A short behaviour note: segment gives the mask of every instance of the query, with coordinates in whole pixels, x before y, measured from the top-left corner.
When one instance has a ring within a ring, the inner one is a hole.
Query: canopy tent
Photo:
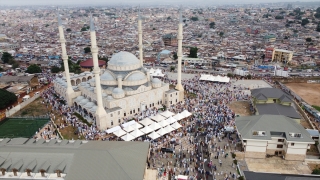
[[[165,74],[163,74],[161,69],[156,69],[156,70],[152,68],[149,70],[150,76],[160,77],[164,77]]]
[[[158,123],[154,122],[148,126],[153,130],[155,130],[161,128],[161,127]]]
[[[167,119],[165,120],[170,124],[171,124],[177,121],[176,119],[171,116],[172,117],[170,117]]]
[[[140,124],[135,122],[133,125],[130,126],[134,128],[134,129],[138,129],[142,127],[144,127]]]
[[[146,126],[143,128],[139,130],[143,132],[143,133],[147,134],[153,131],[153,129],[152,129],[148,126]]]
[[[175,129],[180,129],[178,128],[183,127],[177,122],[176,122],[170,126],[173,127]]]
[[[170,124],[165,120],[163,120],[157,123],[162,127],[164,127]]]
[[[138,129],[135,129],[134,131],[130,133],[132,136],[136,137],[136,138],[141,136],[145,134]]]
[[[112,133],[122,128],[119,126],[115,126],[117,127],[114,127],[105,131],[105,132],[109,134],[110,133]]]
[[[183,116],[179,113],[174,116],[172,117],[178,120],[180,120],[184,118],[184,116]]]
[[[230,82],[230,78],[225,76],[221,76],[217,75],[219,76],[207,75],[201,75],[200,79],[199,80],[209,81],[216,82],[222,82],[226,83]]]
[[[157,116],[149,117],[152,119],[158,122],[159,122],[166,119],[165,117],[160,115],[160,114],[155,115]]]
[[[188,117],[192,115],[189,111],[185,110],[180,114],[185,118]]]
[[[175,115],[175,114],[167,110],[165,111],[161,113],[159,113],[163,116],[167,118],[171,116]]]
[[[150,118],[146,118],[138,122],[144,125],[145,126],[147,126],[154,122],[154,120],[153,122]]]
[[[155,139],[159,138],[161,136],[159,134],[154,131],[147,136],[154,140]]]
[[[132,126],[128,126],[122,129],[126,131],[126,132],[130,132],[135,130]]]
[[[128,133],[127,134],[121,137],[121,139],[123,139],[125,141],[130,141],[136,138],[132,135]]]
[[[169,125],[165,127],[164,130],[166,130],[168,133],[175,130],[174,128]]]
[[[160,129],[156,132],[161,135],[161,136],[167,134],[169,132],[167,131],[163,128]]]
[[[135,120],[131,121],[130,121],[121,125],[124,129],[125,127],[133,125],[133,124],[137,122],[133,121]]]
[[[118,137],[120,137],[124,135],[125,134],[127,133],[121,129],[118,130],[113,132],[113,134],[117,136]]]

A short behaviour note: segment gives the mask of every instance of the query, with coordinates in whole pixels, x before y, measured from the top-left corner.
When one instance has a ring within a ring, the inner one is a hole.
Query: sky
[[[93,6],[102,4],[107,5],[136,5],[140,4],[141,6],[146,5],[155,5],[176,4],[178,5],[195,4],[199,5],[204,4],[210,4],[214,5],[227,4],[252,3],[263,3],[286,2],[297,2],[297,0],[0,0],[0,6],[3,5],[12,5],[16,6],[23,5],[69,5],[73,4],[84,5],[93,5]],[[320,0],[298,0],[301,2],[312,2],[310,1],[316,2],[320,2]]]

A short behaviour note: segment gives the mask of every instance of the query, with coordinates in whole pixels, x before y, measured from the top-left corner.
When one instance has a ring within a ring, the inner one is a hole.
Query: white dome
[[[153,78],[152,81],[152,83],[159,84],[157,83],[161,83],[161,80],[157,78]]]
[[[120,52],[113,55],[108,63],[108,65],[115,65],[120,66],[133,65],[140,64],[140,62],[138,58],[131,53],[123,51]]]
[[[119,88],[114,88],[112,92],[114,94],[123,94],[124,93],[123,89]]]
[[[127,81],[137,81],[142,80],[147,78],[146,75],[141,72],[135,72],[133,73],[126,78]]]
[[[114,76],[108,71],[105,71],[101,76],[101,80],[111,81],[115,80]]]

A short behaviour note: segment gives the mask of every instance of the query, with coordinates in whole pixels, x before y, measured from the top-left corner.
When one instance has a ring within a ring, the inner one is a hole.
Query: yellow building
[[[272,57],[272,61],[283,62],[289,63],[292,59],[293,55],[293,51],[291,51],[280,49],[274,49],[273,52]]]

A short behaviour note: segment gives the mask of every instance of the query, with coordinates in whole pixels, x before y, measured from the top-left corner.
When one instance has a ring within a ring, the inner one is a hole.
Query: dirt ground
[[[303,119],[299,121],[301,122],[300,123],[304,128],[308,129],[312,129],[311,125],[307,122],[308,121]]]
[[[308,83],[286,83],[288,84],[284,84],[303,99],[309,104],[311,105],[315,105],[320,106],[320,84]]]
[[[49,110],[47,109],[45,104],[42,104],[42,98],[39,98],[37,99],[13,115],[14,116],[36,116],[47,115]]]
[[[252,115],[251,111],[250,110],[250,106],[249,102],[243,101],[234,101],[230,103],[229,106],[235,113],[236,114],[240,115],[241,116],[248,116]]]
[[[320,164],[314,164],[308,163],[308,165],[311,171],[312,170],[318,168],[319,169],[320,168]]]

